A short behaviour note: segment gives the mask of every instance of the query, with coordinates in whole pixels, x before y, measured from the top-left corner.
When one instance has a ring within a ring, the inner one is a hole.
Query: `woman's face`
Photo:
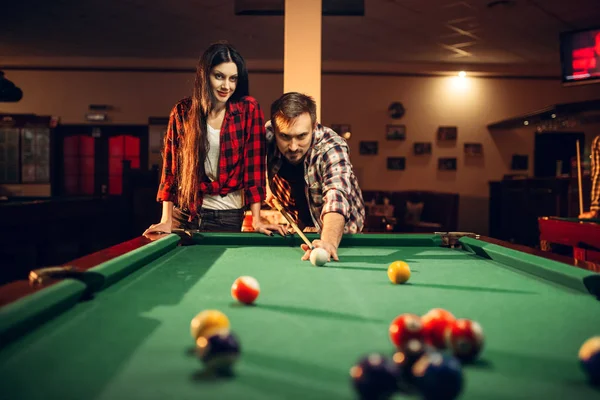
[[[236,64],[233,62],[224,62],[213,67],[210,73],[210,84],[217,102],[224,103],[232,96],[236,88],[238,77],[238,70]]]

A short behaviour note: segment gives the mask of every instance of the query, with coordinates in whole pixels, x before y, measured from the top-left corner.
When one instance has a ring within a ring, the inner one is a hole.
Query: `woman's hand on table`
[[[331,258],[335,261],[339,261],[337,253],[337,247],[330,243],[317,239],[312,242],[313,249],[319,247],[327,251]],[[311,250],[307,244],[302,244],[301,247],[305,252],[304,257],[303,255],[302,260],[309,260],[310,258]]]
[[[253,218],[252,225],[255,232],[262,233],[268,236],[273,236],[273,232],[277,232],[282,236],[286,236],[286,228],[283,226],[278,224],[274,224],[263,222],[262,218],[258,220]]]
[[[146,236],[150,234],[152,234],[171,233],[171,225],[173,225],[169,222],[161,222],[157,224],[152,224],[149,228],[144,231],[143,236]]]

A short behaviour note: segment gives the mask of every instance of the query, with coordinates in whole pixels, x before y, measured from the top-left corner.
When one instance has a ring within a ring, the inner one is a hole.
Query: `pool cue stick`
[[[579,141],[578,139],[576,143],[577,153],[577,165],[578,181],[578,185],[579,205],[580,215],[583,214],[583,208],[582,187],[582,179],[581,175],[580,156],[580,146]]]
[[[313,245],[311,243],[301,230],[298,227],[294,222],[290,215],[283,208],[279,203],[277,199],[273,198],[272,201],[273,203],[277,209],[284,217],[292,227],[299,235],[311,250],[313,249]]]

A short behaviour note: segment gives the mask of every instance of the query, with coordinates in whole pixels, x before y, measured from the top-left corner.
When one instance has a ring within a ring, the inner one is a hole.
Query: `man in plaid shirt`
[[[316,122],[316,105],[312,97],[299,93],[293,92],[285,94],[273,103],[271,110],[271,120],[266,123],[267,151],[267,176],[270,193],[293,218],[301,230],[315,230],[321,233],[320,240],[313,241],[312,246],[324,248],[334,260],[338,260],[337,250],[343,233],[356,233],[362,231],[365,217],[364,204],[361,192],[350,161],[348,145],[345,140],[332,130]],[[302,244],[305,254],[302,259],[307,260],[310,255],[309,246]]]
[[[591,178],[592,182],[590,211],[579,215],[579,218],[586,219],[598,218],[600,213],[600,135],[597,135],[593,141],[591,147]]]

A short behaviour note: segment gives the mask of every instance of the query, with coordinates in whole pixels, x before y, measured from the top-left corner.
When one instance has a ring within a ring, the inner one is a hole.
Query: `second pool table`
[[[599,274],[508,247],[505,243],[462,236],[454,246],[448,246],[440,235],[428,234],[397,235],[363,234],[345,237],[339,250],[340,261],[316,268],[302,258],[298,237],[268,237],[253,233],[194,234],[185,240],[173,233],[154,240],[139,238],[69,263],[81,272],[35,285],[19,280],[0,289],[0,373],[2,397],[9,399],[323,399],[355,399],[348,371],[361,356],[371,352],[394,353],[387,331],[391,321],[402,312],[422,315],[436,306],[449,310],[457,317],[478,320],[484,331],[486,342],[478,362],[464,367],[465,385],[461,399],[576,399],[597,397],[600,393],[587,383],[576,354],[585,340],[600,333]],[[202,373],[201,363],[191,354],[190,320],[203,309],[219,309],[228,316],[243,348],[233,377],[224,379],[208,378]],[[235,303],[229,291],[234,280],[241,275],[253,275],[261,284],[261,293],[254,307]],[[387,279],[386,268],[394,259],[407,261],[413,272],[408,284],[394,285]]]
[[[542,250],[549,251],[553,250],[553,245],[566,246],[570,248],[575,259],[583,261],[588,261],[600,263],[600,219],[585,219],[573,218],[551,217],[539,217],[538,223],[540,234],[540,246]]]

